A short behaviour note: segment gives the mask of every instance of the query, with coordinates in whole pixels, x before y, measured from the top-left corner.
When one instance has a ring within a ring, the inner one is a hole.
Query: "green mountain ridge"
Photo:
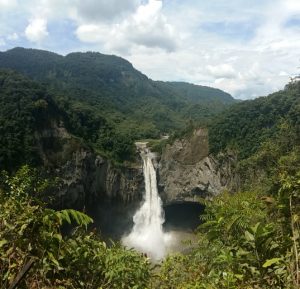
[[[63,120],[68,131],[72,134],[83,139],[100,153],[118,161],[130,160],[134,153],[134,148],[133,144],[135,140],[149,138],[159,138],[162,133],[171,133],[176,130],[184,128],[188,121],[192,120],[198,123],[206,123],[209,119],[235,102],[230,95],[220,90],[211,88],[182,83],[154,81],[138,71],[126,60],[116,56],[92,52],[77,52],[62,56],[55,53],[41,50],[20,48],[16,48],[0,53],[0,69],[10,69],[22,74],[43,86],[47,94],[51,95],[52,100],[60,114],[59,118]],[[7,105],[12,101],[11,96],[5,92],[2,101]],[[18,84],[22,87],[26,85],[25,80]],[[9,73],[9,77],[15,78],[13,74]]]
[[[285,89],[268,95],[268,96],[242,102],[231,107],[225,112],[216,117],[213,122],[209,125],[209,133],[211,152],[216,154],[227,149],[235,150],[240,158],[244,159],[256,153],[263,142],[273,138],[279,130],[281,123],[286,122],[295,130],[296,135],[300,136],[300,82],[287,84]]]
[[[133,68],[132,64],[120,57],[93,52],[79,53],[73,53],[63,56],[50,52],[32,49],[15,48],[5,52],[0,53],[0,67],[12,69],[22,73],[34,79],[45,83],[55,89],[69,96],[76,101],[93,106],[104,115],[115,118],[118,123],[122,117],[132,121],[153,123],[154,127],[159,131],[168,131],[182,127],[186,119],[191,118],[196,120],[203,121],[208,117],[224,109],[235,101],[230,95],[217,89],[187,84],[183,85],[197,92],[191,97],[187,90],[181,89],[179,83],[153,81],[143,74]],[[192,105],[196,105],[196,110]]]
[[[14,70],[45,86],[48,92],[53,96],[53,100],[64,116],[67,128],[71,133],[83,139],[97,150],[120,162],[131,158],[133,151],[133,144],[135,140],[149,138],[159,138],[162,133],[171,133],[176,130],[184,128],[189,119],[197,123],[205,123],[218,113],[226,109],[236,101],[229,94],[217,89],[184,83],[154,81],[138,71],[128,61],[116,56],[92,52],[81,52],[71,53],[65,56],[42,50],[19,48],[15,48],[4,52],[0,52],[0,68]]]

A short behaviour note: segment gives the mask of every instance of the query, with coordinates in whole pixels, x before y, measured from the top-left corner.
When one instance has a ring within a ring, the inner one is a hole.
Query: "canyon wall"
[[[137,151],[136,163],[127,166],[117,167],[110,161],[94,152],[91,148],[84,144],[78,139],[69,134],[62,123],[53,122],[51,127],[36,134],[40,149],[40,155],[50,175],[59,178],[59,189],[52,194],[55,207],[63,208],[70,207],[78,209],[94,206],[95,202],[104,203],[106,207],[116,203],[126,205],[131,204],[137,204],[143,199],[144,185],[144,180],[141,160]],[[199,197],[210,198],[227,189],[231,190],[236,188],[238,180],[233,171],[235,160],[233,156],[226,157],[226,163],[208,155],[208,134],[206,129],[197,129],[189,135],[175,141],[171,144],[167,144],[158,160],[157,169],[158,185],[160,194],[165,204],[181,202],[196,202]]]
[[[224,162],[209,155],[208,138],[208,133],[206,129],[199,129],[194,131],[188,136],[177,140],[172,144],[168,144],[162,153],[159,165],[159,186],[162,198],[165,204],[177,202],[197,201],[199,197],[206,198],[210,198],[228,189],[230,190],[235,189],[238,183],[238,179],[233,172],[235,160],[234,156],[227,156]]]
[[[128,203],[141,201],[144,184],[142,164],[138,159],[136,163],[129,166],[117,167],[112,162],[101,156],[96,154],[91,148],[84,144],[78,139],[69,134],[62,123],[53,122],[51,127],[35,134],[39,144],[39,153],[43,162],[43,166],[47,171],[46,173],[53,178],[58,177],[59,187],[57,191],[51,193],[51,197],[53,198],[55,207],[63,208],[70,207],[78,209],[82,209],[87,206],[91,206],[96,202],[100,202],[108,200],[115,202]]]

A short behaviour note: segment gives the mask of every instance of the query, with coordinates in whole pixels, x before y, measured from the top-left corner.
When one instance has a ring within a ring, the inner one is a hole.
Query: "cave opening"
[[[205,207],[199,203],[195,202],[176,202],[174,203],[168,204],[164,206],[165,217],[165,221],[163,225],[165,231],[175,230],[179,230],[194,231],[201,223],[200,219],[200,215],[203,214]]]

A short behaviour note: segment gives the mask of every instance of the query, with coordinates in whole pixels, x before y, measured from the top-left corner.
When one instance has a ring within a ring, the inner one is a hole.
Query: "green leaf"
[[[62,237],[61,234],[55,233],[57,234],[55,234],[52,236],[60,242],[62,241]]]
[[[263,268],[266,268],[272,266],[273,264],[277,264],[278,262],[282,260],[282,258],[272,258],[274,259],[269,259],[263,264]]]
[[[254,241],[255,240],[254,235],[247,231],[245,231],[245,237],[247,241]]]
[[[0,240],[0,248],[4,246],[4,245],[8,243],[8,241],[4,239]]]
[[[48,252],[48,256],[51,261],[58,267],[59,267],[59,263],[55,258],[51,252]]]

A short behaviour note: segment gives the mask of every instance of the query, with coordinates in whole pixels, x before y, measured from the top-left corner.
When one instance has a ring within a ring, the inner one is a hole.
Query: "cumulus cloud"
[[[91,43],[95,43],[100,42],[104,40],[104,36],[103,36],[106,31],[107,33],[105,25],[103,28],[101,25],[90,24],[87,24],[85,25],[81,25],[77,28],[76,33],[76,34],[81,41]]]
[[[110,22],[114,20],[115,18],[126,15],[128,13],[135,11],[140,1],[134,0],[121,0],[123,1],[115,0],[109,0],[111,1],[103,0],[86,0],[84,1],[75,1],[76,16],[83,22],[100,22],[104,20]]]
[[[25,34],[27,38],[29,41],[39,43],[47,37],[49,33],[48,34],[47,27],[47,22],[45,19],[41,18],[37,18],[30,20],[30,22],[26,28],[25,30]]]
[[[300,2],[297,0],[282,0],[282,4],[290,11],[293,13],[298,12],[300,12]]]
[[[208,65],[207,68],[208,72],[213,76],[217,78],[233,78],[236,76],[236,72],[233,67],[229,64],[218,64],[220,65],[211,66],[213,65]]]
[[[17,3],[17,0],[0,0],[0,10],[9,9],[16,7]]]
[[[19,39],[19,35],[15,32],[11,34],[10,33],[7,37],[7,40],[14,41],[18,40]]]
[[[0,47],[3,46],[7,45],[6,44],[5,40],[1,38],[0,39]]]
[[[156,0],[150,0],[145,4],[141,4],[134,13],[125,19],[115,23],[83,24],[79,25],[76,31],[76,34],[81,41],[93,43],[103,43],[107,50],[123,51],[121,52],[130,51],[135,46],[155,47],[167,50],[168,51],[174,51],[176,47],[175,34],[172,26],[168,22],[162,11],[162,1]]]

